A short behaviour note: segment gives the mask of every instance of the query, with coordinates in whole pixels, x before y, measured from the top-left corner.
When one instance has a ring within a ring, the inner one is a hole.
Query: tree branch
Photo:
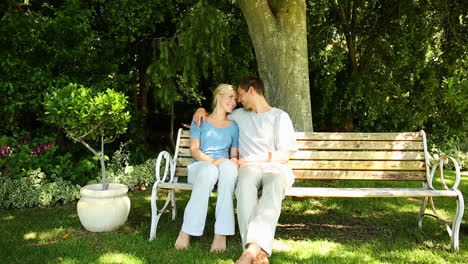
[[[376,31],[377,31],[377,33],[374,38],[371,42],[363,52],[363,55],[361,56],[362,60],[361,59],[360,67],[362,67],[367,63],[368,59],[371,56],[368,56],[374,49],[377,43],[381,38],[383,35],[385,27],[381,26],[381,25],[385,25],[388,24],[394,12],[400,4],[400,0],[396,0],[393,6],[388,10],[387,11],[385,16],[383,19],[385,20],[375,24],[380,25]]]
[[[106,117],[108,118],[105,118],[99,121],[97,125],[95,126],[89,131],[83,135],[79,137],[79,139],[83,139],[84,138],[91,133],[100,127],[104,122],[110,118],[111,117]]]

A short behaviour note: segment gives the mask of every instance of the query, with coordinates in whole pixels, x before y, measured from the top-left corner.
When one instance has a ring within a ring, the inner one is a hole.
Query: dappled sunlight
[[[318,240],[314,241],[298,240],[300,241],[292,240],[280,240],[276,239],[273,244],[273,255],[276,252],[284,252],[288,254],[294,255],[300,259],[308,259],[314,256],[327,256],[330,252],[335,251],[340,251],[343,246],[339,243],[332,242],[328,241]]]
[[[11,215],[10,215],[3,217],[2,220],[5,221],[10,221],[14,219],[15,217]]]
[[[305,215],[315,215],[324,214],[328,212],[325,210],[320,209],[316,209],[312,210],[313,209],[308,209],[302,212]]]
[[[331,253],[330,252],[338,250],[343,246],[339,243],[327,241],[315,241],[311,243],[312,248],[313,247],[316,248],[315,256],[316,255],[326,256]]]
[[[429,261],[433,263],[450,263],[442,256],[434,254],[432,251],[416,248],[411,250],[396,251],[392,251],[388,253],[391,257],[393,259],[403,262],[420,263]]]
[[[82,263],[82,262],[76,259],[67,258],[63,258],[63,260],[60,258],[59,258],[56,260],[62,264],[69,264]]]
[[[99,263],[103,263],[107,264],[107,263],[111,264],[122,263],[132,263],[137,264],[142,263],[146,263],[145,261],[141,259],[130,254],[118,253],[107,253],[105,254],[100,256],[98,260],[96,261]]]
[[[352,262],[367,263],[371,262],[374,263],[381,263],[366,251],[367,252],[362,252],[353,248],[348,248],[348,246],[343,244],[324,240],[307,241],[303,240],[298,241],[292,240],[275,240],[273,252],[273,255],[278,254],[283,254],[291,257],[289,259],[299,262],[307,262],[313,259],[316,260],[335,260],[334,263]]]
[[[421,203],[422,205],[422,200],[411,200],[407,198],[402,198],[400,199],[405,199],[409,201],[410,202],[402,204],[400,203],[386,203],[385,205],[393,210],[393,211],[401,213],[418,213],[420,209]]]
[[[411,202],[403,204],[394,204],[388,203],[387,206],[393,210],[397,212],[402,213],[419,214],[420,206],[421,208],[422,201],[411,198],[406,198]],[[434,198],[434,204],[437,211],[439,215],[445,219],[451,219],[454,213],[442,207],[446,207],[446,202],[440,202],[442,198]],[[450,209],[456,209],[456,203],[453,199],[449,198],[444,198],[448,201],[453,202]],[[425,213],[429,213],[432,214],[433,212],[430,206],[430,204],[428,201],[427,207]]]
[[[73,230],[66,230],[62,227],[58,228],[54,228],[49,231],[35,232],[36,231],[29,232],[23,235],[23,239],[26,240],[34,240],[34,241],[39,243],[40,244],[47,244],[54,243],[59,239],[66,239],[72,231]]]
[[[32,240],[37,238],[37,232],[32,232],[25,234],[23,237],[24,240]]]

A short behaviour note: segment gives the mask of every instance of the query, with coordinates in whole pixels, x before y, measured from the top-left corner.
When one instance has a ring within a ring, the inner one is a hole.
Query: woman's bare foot
[[[263,252],[260,246],[254,243],[250,243],[247,248],[236,262],[236,264],[250,264],[256,261],[257,257],[260,252]]]
[[[174,247],[177,249],[187,249],[189,245],[190,239],[190,235],[182,231],[180,231]]]
[[[226,236],[222,235],[219,235],[215,234],[211,247],[210,252],[220,253],[226,251]]]

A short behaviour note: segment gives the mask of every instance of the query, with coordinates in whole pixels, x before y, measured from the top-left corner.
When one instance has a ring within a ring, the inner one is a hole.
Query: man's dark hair
[[[249,87],[253,87],[258,94],[264,96],[264,91],[265,91],[263,82],[259,77],[253,76],[249,76],[245,77],[239,81],[238,87],[242,89],[246,92],[248,91]]]

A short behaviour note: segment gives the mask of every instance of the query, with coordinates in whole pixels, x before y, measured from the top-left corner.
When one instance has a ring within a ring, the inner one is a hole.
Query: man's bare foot
[[[180,231],[174,247],[177,249],[187,249],[189,245],[190,239],[190,235],[182,231]]]
[[[252,243],[250,243],[247,248],[242,254],[235,264],[249,264],[253,263],[254,259],[255,261],[257,256],[261,251],[262,253],[262,250],[259,245]]]
[[[265,251],[261,250],[257,255],[254,261],[252,261],[252,264],[269,264],[269,261],[267,253]]]
[[[219,235],[215,234],[211,247],[210,252],[220,253],[226,251],[226,236],[222,235]]]

